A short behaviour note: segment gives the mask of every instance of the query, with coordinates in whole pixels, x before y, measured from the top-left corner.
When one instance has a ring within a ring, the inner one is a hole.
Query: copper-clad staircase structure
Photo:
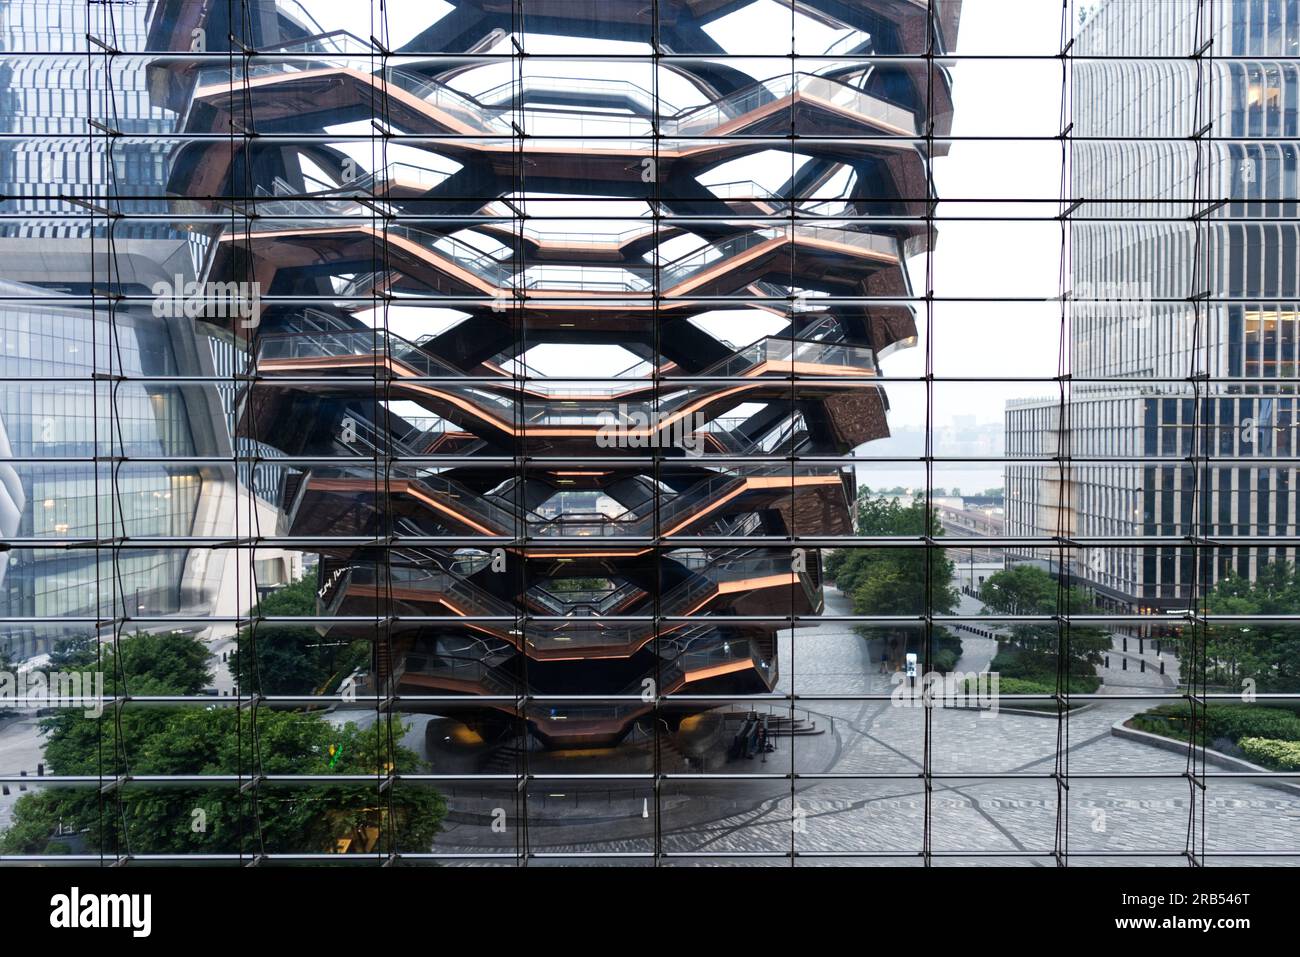
[[[928,245],[929,163],[951,120],[948,78],[940,66],[888,56],[943,51],[955,34],[958,2],[802,0],[798,7],[839,32],[835,48],[806,62],[732,63],[706,28],[745,3],[528,0],[523,26],[508,0],[454,0],[453,9],[394,51],[340,32],[315,33],[287,8],[266,20],[258,49],[275,55],[220,63],[171,58],[152,66],[154,97],[181,113],[191,140],[174,155],[169,189],[195,213],[209,282],[256,282],[266,305],[256,326],[211,317],[251,363],[234,405],[239,436],[285,455],[280,534],[317,544],[321,632],[376,641],[370,688],[410,709],[455,715],[489,738],[526,729],[546,746],[610,745],[651,712],[669,723],[704,705],[675,700],[690,695],[749,695],[775,687],[779,637],[822,606],[820,558],[797,541],[853,534],[854,475],[832,460],[889,433],[879,361],[916,340],[906,260]],[[642,43],[651,73],[601,76],[564,63],[502,76],[491,55],[530,35]],[[159,2],[153,26],[160,43],[210,22],[219,5]],[[628,354],[626,369],[589,363],[598,347]]]

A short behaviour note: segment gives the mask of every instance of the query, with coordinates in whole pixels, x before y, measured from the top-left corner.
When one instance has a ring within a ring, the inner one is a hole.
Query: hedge
[[[1002,646],[990,665],[989,670],[998,672],[1002,677],[1003,684],[1010,680],[1022,680],[1044,687],[1050,693],[1054,692],[1056,685],[1055,658],[1028,652],[1017,648]],[[1069,688],[1072,693],[1093,693],[1101,686],[1101,679],[1094,672],[1090,664],[1077,660],[1072,660]]]
[[[1250,760],[1273,769],[1283,771],[1300,771],[1300,742],[1287,740],[1276,740],[1257,737],[1246,737],[1239,740],[1237,744]]]
[[[1251,738],[1289,742],[1300,742],[1300,717],[1294,711],[1283,708],[1230,704],[1211,704],[1206,708],[1203,725],[1207,741],[1225,737],[1239,744],[1241,740]],[[1185,740],[1190,715],[1187,703],[1177,703],[1158,706],[1134,717],[1132,724],[1139,729]]]
[[[1017,678],[999,677],[997,688],[998,695],[1043,695],[1045,698],[1055,696],[1055,682],[1047,683]],[[1057,705],[1053,702],[1019,701],[1007,702],[1007,707],[1023,708],[1036,711],[1055,711]],[[971,682],[969,678],[965,682],[965,689],[969,692],[987,694],[992,685],[983,683],[977,688],[971,687]],[[1071,702],[1070,710],[1083,706],[1078,702]],[[1078,693],[1080,689],[1074,688],[1074,692]]]

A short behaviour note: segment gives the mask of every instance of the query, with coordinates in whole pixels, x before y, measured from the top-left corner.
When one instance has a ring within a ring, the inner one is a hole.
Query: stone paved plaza
[[[875,701],[799,703],[826,734],[778,739],[777,753],[709,770],[750,774],[746,780],[666,780],[660,793],[661,845],[670,864],[712,864],[769,862],[789,865],[792,849],[799,864],[919,864],[925,832],[924,712]],[[1053,866],[1058,799],[1054,773],[1059,721],[1054,717],[935,708],[931,714],[933,789],[930,804],[930,848],[936,864],[1021,864]],[[1070,865],[1110,864],[1185,866],[1191,791],[1187,778],[1071,778],[1066,803]],[[648,787],[605,782],[541,782],[528,795],[528,846],[533,853],[568,855],[654,853],[654,796]],[[1300,851],[1300,793],[1247,781],[1210,777],[1203,803],[1206,863],[1289,864],[1300,860],[1279,855]],[[878,674],[879,647],[854,634],[846,623],[830,623],[801,631],[783,653],[781,691],[799,694],[889,694],[890,677]],[[1113,736],[1111,726],[1145,707],[1140,697],[1116,697],[1069,716],[1066,750],[1070,775],[1183,774],[1186,757]],[[518,845],[514,828],[494,835],[484,822],[453,817],[435,849],[442,852],[513,851]],[[992,641],[966,638],[962,669],[990,658]],[[882,780],[764,779],[793,771],[803,774],[895,776]],[[828,589],[827,615],[849,615],[846,599]],[[1158,682],[1119,688],[1122,695],[1136,696],[1158,690]],[[1019,779],[942,778],[946,775],[1017,774]],[[1227,851],[1280,856],[1214,857]],[[479,794],[465,804],[491,803],[492,796]]]
[[[652,855],[658,843],[670,865],[748,863],[789,864],[794,850],[799,865],[864,864],[919,865],[926,830],[924,710],[898,707],[886,699],[861,701],[799,701],[799,713],[821,733],[776,739],[775,754],[707,767],[735,777],[703,779],[688,771],[664,780],[657,798],[646,779],[536,780],[527,792],[527,846],[539,863],[610,862],[609,854]],[[1141,697],[1161,689],[1159,679],[1129,671],[1123,686],[1103,686],[1113,696],[1070,716],[1066,729],[1050,716],[944,708],[931,710],[930,848],[935,865],[1022,864],[1053,867],[1058,798],[1054,779],[1059,731],[1063,732],[1070,776],[1066,816],[1071,865],[1108,864],[1185,866],[1191,794],[1184,755],[1113,736],[1111,726],[1147,706]],[[1300,791],[1211,776],[1196,817],[1203,805],[1206,864],[1292,864],[1300,847]],[[801,631],[782,647],[780,692],[800,695],[888,695],[895,686],[879,670],[879,643],[866,641],[845,623],[830,622]],[[446,854],[500,854],[512,864],[523,837],[518,826],[524,805],[511,780],[445,786],[452,812],[434,850]],[[41,752],[34,718],[27,716],[0,727],[0,774],[34,773]],[[994,641],[966,636],[960,670],[979,670],[992,658]],[[848,603],[838,592],[827,590],[827,615],[849,615]],[[416,718],[404,743],[422,748],[425,718]],[[5,825],[19,789],[0,800],[0,826]],[[493,811],[504,810],[505,830],[492,827]],[[1016,780],[977,777],[989,774],[1019,774]],[[1105,775],[1171,775],[1134,780]],[[775,703],[771,711],[788,715],[788,705]],[[1243,852],[1252,856],[1218,857],[1216,852]],[[843,775],[879,775],[880,779],[850,779]]]

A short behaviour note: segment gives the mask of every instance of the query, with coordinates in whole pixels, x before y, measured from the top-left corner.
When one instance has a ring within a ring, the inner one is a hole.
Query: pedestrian
[[[887,646],[882,643],[880,658],[879,674],[886,674],[889,660],[889,651]]]

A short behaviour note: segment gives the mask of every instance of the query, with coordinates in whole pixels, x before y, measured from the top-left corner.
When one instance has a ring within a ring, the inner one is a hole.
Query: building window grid
[[[1127,428],[1124,435],[1117,436],[1115,431],[1127,410],[1131,410],[1132,421],[1137,423],[1139,403],[1129,400],[1118,403],[1100,399],[1093,403],[1073,405],[1069,413],[1077,435],[1090,435],[1106,444],[1097,447],[1099,456],[1122,456],[1126,442]],[[1248,488],[1258,490],[1253,507],[1246,496],[1239,498],[1244,528],[1264,528],[1268,525],[1269,503],[1273,498],[1264,489],[1270,488],[1275,470],[1264,468],[1237,469],[1237,485],[1234,494]],[[1083,492],[1082,504],[1084,513],[1104,524],[1108,521],[1106,516],[1113,514],[1113,508],[1104,502],[1127,502],[1126,497],[1118,494],[1113,484],[1116,470],[1104,465],[1092,477],[1081,480]],[[1041,518],[1033,513],[1030,502],[1037,492],[1034,468],[1022,469],[1008,465],[1007,491],[1009,496],[1014,486],[1020,489],[1025,501],[1017,509],[1008,508],[1008,535],[1015,535],[1014,524],[1019,521],[1025,530],[1037,528]],[[1169,366],[1161,370],[1161,374],[1173,379],[1177,378],[1176,366],[1185,368],[1197,344],[1183,341],[1170,336],[1180,316],[1171,309],[1153,323],[1153,329],[1158,338],[1157,352],[1174,357]],[[1059,427],[1059,418],[1048,415],[1049,409],[1008,410],[1007,417],[1013,429],[1024,430],[1020,437],[1031,443]],[[1162,488],[1155,488],[1156,507],[1172,516],[1181,515],[1189,505],[1188,496],[1191,488],[1184,485],[1186,473],[1184,469],[1170,469],[1170,482]],[[1179,438],[1190,424],[1185,416],[1180,418],[1178,411],[1184,403],[1177,403],[1174,416],[1166,416],[1163,410],[1170,408],[1164,403],[1156,403],[1162,411],[1158,426],[1162,435],[1175,437],[1170,453],[1175,458],[1188,455],[1190,450]],[[1132,252],[1143,274],[1157,272],[1153,247],[1158,238],[1153,232],[1147,239],[1131,242],[1114,254],[1118,258]],[[57,340],[43,336],[44,344],[33,352],[40,357],[53,360],[58,347]],[[1189,261],[1191,253],[1187,235],[1179,236],[1173,261]],[[1101,418],[1099,425],[1079,424],[1081,410],[1094,407],[1099,411]],[[1116,525],[1105,525],[1101,536],[1128,539],[1136,536],[1121,531]],[[1092,440],[1087,440],[1078,444],[1070,443],[1072,454],[1092,454]],[[1242,449],[1240,428],[1234,426],[1237,442],[1232,454],[1237,457],[1248,455],[1250,450]],[[1246,400],[1229,400],[1236,416],[1235,423],[1243,419],[1240,410]],[[1189,584],[1177,581],[1177,576],[1167,578],[1163,573],[1156,582],[1162,586],[1173,584]],[[1187,527],[1187,522],[1181,518],[1164,523],[1171,527]],[[1146,229],[1139,227],[1122,227],[1122,232],[1144,233]],[[1220,514],[1225,500],[1221,498],[1210,510]],[[1253,22],[1250,26],[1250,35],[1254,44],[1259,35]],[[1146,19],[1141,26],[1145,32],[1153,29],[1154,24]],[[1102,375],[1113,374],[1110,365],[1104,365],[1099,370]],[[936,460],[935,456],[927,456],[927,470],[932,469]],[[1106,16],[1117,15],[1112,4],[1103,11]],[[1143,129],[1155,117],[1141,116]],[[1043,454],[1047,449],[1026,450],[1028,455]],[[1170,569],[1176,571],[1181,563],[1169,561]],[[1125,556],[1131,550],[1129,545],[1121,543],[1117,547],[1125,549]],[[650,851],[651,856],[663,854],[661,847]],[[1067,465],[1078,474],[1084,467]],[[1257,291],[1268,286],[1263,284],[1250,287]],[[1240,371],[1229,370],[1229,375],[1241,375]],[[1141,177],[1133,177],[1127,183],[1136,183]],[[1138,425],[1133,424],[1133,435],[1137,434]],[[1013,454],[1013,448],[1008,444],[1008,455]],[[1152,75],[1143,69],[1138,75]],[[140,157],[128,158],[128,167],[131,162]],[[863,780],[871,780],[871,775],[864,775]],[[659,227],[658,213],[654,226]],[[794,388],[798,387],[799,381],[796,376]],[[934,774],[936,780],[941,778],[942,774]],[[125,559],[115,558],[114,564]],[[1270,135],[1277,135],[1276,131],[1270,130]],[[1257,278],[1262,282],[1262,271]],[[797,646],[797,637],[792,640]],[[862,700],[871,700],[867,695]],[[131,177],[130,168],[126,176]]]

